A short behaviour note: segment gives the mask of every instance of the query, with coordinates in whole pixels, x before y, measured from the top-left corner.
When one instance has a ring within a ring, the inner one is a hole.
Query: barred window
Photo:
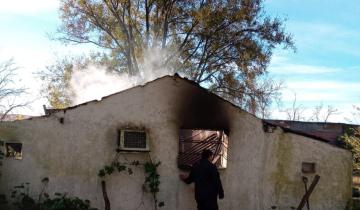
[[[224,131],[218,130],[204,130],[184,129],[179,130],[179,145],[178,164],[178,168],[187,170],[191,168],[193,164],[200,160],[202,151],[205,149],[209,149],[214,153],[212,161],[219,169],[226,168],[227,164],[227,158],[228,138]]]
[[[18,159],[22,159],[22,144],[20,143],[11,143],[7,142],[6,144],[5,142],[5,157],[10,158]]]

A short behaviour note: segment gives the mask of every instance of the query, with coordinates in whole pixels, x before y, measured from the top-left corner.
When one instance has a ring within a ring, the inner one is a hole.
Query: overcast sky
[[[339,110],[339,114],[330,118],[331,121],[340,122],[345,122],[344,117],[351,118],[352,105],[360,105],[360,4],[354,0],[265,0],[265,11],[273,17],[286,18],[286,30],[293,34],[297,49],[295,53],[288,50],[276,49],[269,70],[271,76],[284,81],[285,87],[282,93],[283,106],[287,107],[293,100],[296,92],[298,103],[309,109],[322,102],[324,106],[331,105]],[[49,40],[47,34],[54,33],[59,23],[57,8],[59,2],[55,0],[22,0],[16,1],[0,0],[0,60],[13,58],[20,69],[21,80],[17,84],[27,86],[33,97],[39,98],[31,110],[22,110],[21,112],[37,115],[42,114],[42,104],[46,102],[38,96],[40,82],[34,78],[33,73],[44,69],[46,65],[51,64],[56,58],[65,55],[80,54],[89,50],[89,46],[76,47],[72,46],[65,47],[59,43]],[[278,112],[275,105],[272,118],[284,118],[283,114]],[[311,115],[309,110],[306,115]]]

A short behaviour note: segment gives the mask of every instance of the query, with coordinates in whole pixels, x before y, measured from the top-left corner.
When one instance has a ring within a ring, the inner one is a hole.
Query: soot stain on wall
[[[182,129],[203,129],[220,130],[224,130],[227,135],[229,134],[229,128],[230,126],[229,117],[226,111],[225,106],[227,105],[224,101],[210,93],[204,90],[197,90],[192,88],[187,90],[184,95],[178,103],[179,109],[178,117],[181,130]]]

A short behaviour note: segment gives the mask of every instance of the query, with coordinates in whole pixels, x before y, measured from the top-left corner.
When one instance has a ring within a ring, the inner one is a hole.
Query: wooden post
[[[319,175],[315,175],[315,177],[308,190],[304,195],[297,209],[298,210],[302,210],[302,209],[306,203],[306,202],[309,198],[315,187],[319,181],[320,177]]]
[[[101,181],[102,191],[105,204],[105,210],[111,210],[110,206],[110,202],[107,194],[106,187],[106,183],[103,179],[103,181]]]
[[[303,180],[305,188],[305,193],[309,192],[308,191],[307,185],[308,181],[308,178],[304,176],[303,175]],[[309,204],[309,200],[307,198],[306,202],[307,210],[310,210]]]

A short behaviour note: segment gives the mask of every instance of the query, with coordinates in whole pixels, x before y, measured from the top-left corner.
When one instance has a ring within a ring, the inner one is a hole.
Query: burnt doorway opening
[[[178,168],[186,170],[190,170],[194,163],[200,160],[202,151],[205,149],[208,149],[212,151],[214,155],[213,154],[212,162],[220,169],[225,169],[227,166],[228,137],[223,130],[185,129],[179,129],[179,145],[178,164]]]

